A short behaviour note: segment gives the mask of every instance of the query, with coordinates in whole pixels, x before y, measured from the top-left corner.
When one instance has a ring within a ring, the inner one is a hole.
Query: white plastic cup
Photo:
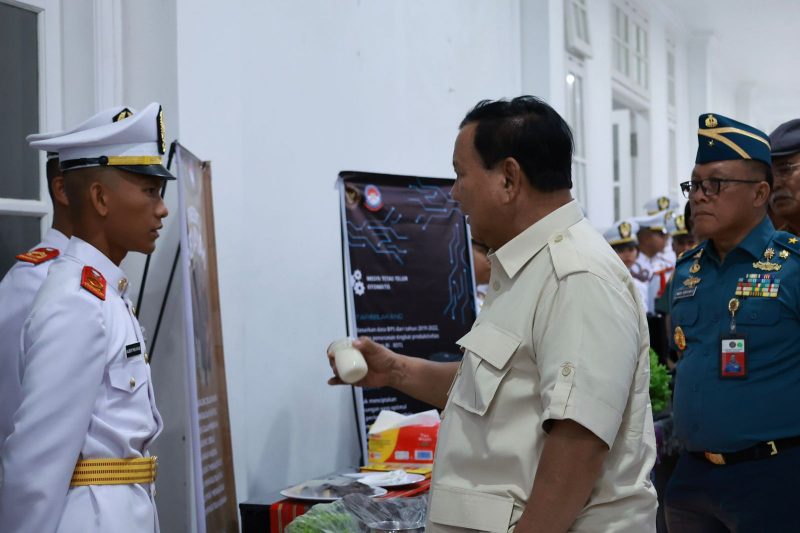
[[[334,355],[334,359],[339,377],[345,382],[350,384],[358,382],[365,377],[368,371],[368,366],[361,352],[352,346],[353,339],[349,338],[345,338],[332,343],[330,348]]]

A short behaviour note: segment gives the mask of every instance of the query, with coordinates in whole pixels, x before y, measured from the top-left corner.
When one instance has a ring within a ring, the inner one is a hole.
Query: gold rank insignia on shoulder
[[[716,128],[718,125],[718,121],[714,115],[710,114],[706,117],[705,122],[705,126],[708,128]]]
[[[764,253],[765,261],[759,261],[753,263],[753,267],[760,270],[771,272],[779,271],[782,267],[781,264],[770,262],[775,255],[775,251],[771,248],[767,248]]]
[[[81,287],[85,289],[92,294],[101,300],[105,300],[107,282],[100,272],[89,266],[85,266],[82,271],[81,283]]]
[[[37,265],[58,257],[60,253],[58,249],[52,248],[44,247],[42,248],[38,248],[16,256],[17,260]]]
[[[676,348],[681,351],[685,350],[686,346],[686,338],[682,328],[679,326],[675,328],[673,340],[674,340]]]
[[[798,243],[798,238],[796,237],[792,237],[788,239],[788,241],[790,244],[794,244]]]
[[[786,259],[789,257],[789,252],[786,250],[782,250],[779,254],[779,256],[780,258],[785,260]]]

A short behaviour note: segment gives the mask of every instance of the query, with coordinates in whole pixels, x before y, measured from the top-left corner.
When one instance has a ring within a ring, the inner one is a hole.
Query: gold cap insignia
[[[130,117],[133,116],[133,112],[128,109],[129,108],[125,108],[112,118],[112,122],[115,123]]]
[[[619,226],[618,230],[619,230],[620,237],[624,239],[630,238],[632,228],[630,223],[626,222],[622,222]]]
[[[705,126],[708,128],[715,128],[718,126],[718,122],[715,116],[711,114],[710,114],[706,117],[705,122]]]
[[[157,142],[160,155],[161,154],[165,154],[166,150],[165,137],[165,128],[162,108],[160,106],[157,118],[157,131],[158,137]]]
[[[664,210],[668,208],[670,204],[670,202],[669,198],[663,196],[658,198],[657,203],[659,210]]]
[[[677,229],[683,231],[687,230],[686,229],[685,220],[683,215],[679,215],[675,217],[675,224]]]

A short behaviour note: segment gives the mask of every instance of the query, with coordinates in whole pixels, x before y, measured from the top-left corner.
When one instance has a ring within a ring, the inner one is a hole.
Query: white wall
[[[323,352],[329,341],[345,333],[340,252],[338,197],[333,185],[339,170],[351,169],[450,177],[452,145],[460,119],[477,100],[520,94],[519,4],[515,1],[377,2],[239,2],[240,10],[213,1],[179,0],[177,5],[179,126],[183,143],[201,157],[213,162],[214,188],[223,324],[239,500],[256,500],[291,483],[356,462],[359,454],[349,389],[326,386],[330,371]]]

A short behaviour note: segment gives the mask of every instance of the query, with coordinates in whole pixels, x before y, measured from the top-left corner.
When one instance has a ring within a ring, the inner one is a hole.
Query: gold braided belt
[[[106,485],[151,483],[155,481],[157,473],[157,457],[118,459],[111,458],[89,459],[78,460],[69,486]]]

